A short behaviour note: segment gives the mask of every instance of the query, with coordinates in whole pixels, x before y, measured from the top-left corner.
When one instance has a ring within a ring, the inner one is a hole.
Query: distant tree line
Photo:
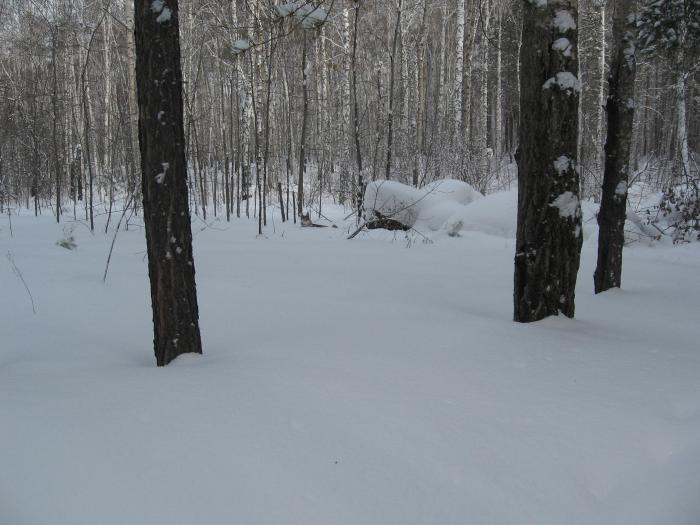
[[[362,182],[386,177],[418,186],[444,176],[464,180],[485,192],[509,185],[515,178],[514,156],[520,141],[520,90],[519,54],[524,8],[523,0],[391,0],[385,2],[342,0],[297,3],[294,9],[321,9],[309,17],[279,10],[291,3],[266,0],[180,1],[185,133],[191,206],[199,216],[256,216],[263,229],[271,212],[320,208],[322,196],[356,206]],[[132,194],[134,206],[141,206],[132,4],[124,0],[6,0],[0,4],[0,207],[23,205],[39,212],[93,220],[96,213],[111,213]],[[697,19],[696,0],[666,0],[669,10],[657,13],[665,33],[655,36],[654,51],[637,56],[630,173],[661,189],[681,179],[687,171],[697,173],[696,153],[699,147],[698,47],[674,43],[669,29],[686,39]],[[576,8],[580,27],[578,47],[581,86],[577,146],[582,197],[600,198],[603,179],[607,86],[611,57],[614,1],[580,0]],[[689,9],[685,29],[669,25],[679,2]],[[633,10],[641,14],[644,1]]]

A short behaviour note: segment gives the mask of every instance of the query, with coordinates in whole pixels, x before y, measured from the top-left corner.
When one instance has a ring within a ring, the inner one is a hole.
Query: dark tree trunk
[[[153,314],[155,354],[158,366],[166,365],[181,353],[202,353],[198,316],[188,195],[183,118],[182,83],[179,36],[178,0],[166,0],[160,4],[144,0],[134,0],[135,16],[136,71],[139,112],[139,138],[141,158],[143,199]]]
[[[599,293],[621,285],[622,260],[631,146],[634,115],[634,97],[635,67],[634,45],[631,41],[632,31],[627,20],[633,9],[633,2],[629,0],[618,0],[614,5],[612,62],[609,77],[609,92],[606,108],[608,123],[608,133],[605,148],[605,166],[601,207],[598,216],[599,232],[597,265],[594,275],[595,292]]]
[[[518,217],[514,285],[514,320],[520,322],[536,321],[559,312],[573,318],[575,287],[582,243],[579,195],[579,178],[576,170],[577,112],[580,87],[577,78],[577,57],[576,2],[572,0],[551,0],[547,3],[524,0],[524,26],[521,53],[521,109],[520,142],[518,156]]]
[[[354,17],[353,40],[351,62],[351,85],[353,102],[353,134],[355,149],[355,155],[357,166],[357,194],[356,198],[357,206],[357,223],[359,224],[361,219],[363,207],[364,190],[362,156],[359,131],[360,123],[360,118],[358,106],[357,88],[357,47],[358,25],[360,4],[358,0],[354,0],[354,6],[355,12]]]
[[[281,182],[277,182],[278,197],[279,199],[281,215],[282,222],[286,222],[285,208],[283,199],[282,186]]]

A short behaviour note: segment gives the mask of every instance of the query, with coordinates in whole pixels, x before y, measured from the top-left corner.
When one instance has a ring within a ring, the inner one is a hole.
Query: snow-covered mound
[[[461,231],[474,231],[505,238],[514,238],[516,234],[517,218],[517,189],[490,194],[468,206],[463,206],[457,210],[444,222],[443,230],[454,233]]]
[[[373,218],[379,215],[393,219],[409,227],[414,226],[420,212],[422,192],[412,187],[393,181],[381,180],[368,183],[365,192],[363,203],[365,217]]]
[[[410,227],[419,226],[434,231],[440,230],[448,219],[467,205],[484,197],[481,193],[465,182],[448,179],[433,182],[419,189],[396,182],[383,180],[370,182],[367,186],[364,199],[364,206],[365,216],[369,218],[379,215],[386,218],[390,218]]]
[[[450,179],[434,181],[419,189],[393,181],[375,181],[368,184],[365,194],[364,208],[367,219],[376,216],[375,212],[423,232],[445,233],[451,236],[458,236],[460,232],[479,232],[487,235],[505,238],[516,238],[518,190],[501,191],[484,196],[467,183]],[[625,226],[627,241],[632,242],[645,238],[650,239],[659,234],[646,224],[639,215],[630,209]],[[597,237],[598,227],[596,219],[600,204],[587,199],[581,202],[584,240]]]

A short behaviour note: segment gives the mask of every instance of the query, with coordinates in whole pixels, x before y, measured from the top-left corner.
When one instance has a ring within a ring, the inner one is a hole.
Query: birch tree
[[[460,135],[462,128],[462,94],[463,72],[464,31],[465,21],[465,0],[457,0],[456,24],[455,45],[455,62],[454,85],[453,102],[454,100],[454,131],[455,135]]]

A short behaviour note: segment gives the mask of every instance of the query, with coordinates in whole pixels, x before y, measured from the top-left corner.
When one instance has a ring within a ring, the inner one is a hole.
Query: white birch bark
[[[426,150],[425,132],[426,124],[427,96],[427,84],[428,80],[427,63],[427,33],[426,29],[427,7],[428,0],[422,0],[422,12],[419,33],[419,43],[416,49],[416,132],[415,130],[416,139],[413,178],[412,182],[414,186],[418,186],[419,182],[419,178],[423,170]]]
[[[456,26],[455,45],[455,63],[454,86],[453,98],[454,108],[454,131],[455,137],[459,135],[462,128],[462,94],[464,47],[465,8],[465,0],[457,0]]]
[[[134,19],[134,3],[130,0],[124,0],[126,17],[126,48],[127,68],[129,125],[131,145],[131,153],[134,157],[133,163],[136,168],[140,165],[139,159],[138,132],[138,109],[136,95],[135,60],[135,46],[133,29]]]
[[[503,148],[503,81],[502,76],[503,56],[502,48],[503,44],[502,33],[502,20],[503,14],[501,2],[498,3],[496,16],[497,18],[497,41],[496,80],[496,92],[494,96],[494,113],[493,142],[494,156],[495,160],[499,161],[501,157]]]
[[[476,170],[473,181],[480,185],[488,179],[488,162],[489,156],[488,145],[488,37],[490,13],[490,0],[482,0],[480,14],[480,20],[475,41],[475,47],[473,71],[473,110],[474,117],[471,128],[472,160],[475,160]],[[481,191],[486,188],[480,187]]]
[[[353,139],[353,133],[351,119],[351,53],[350,20],[348,7],[342,10],[343,30],[343,39],[344,75],[342,103],[342,124],[340,142],[342,146],[343,156],[341,172],[341,204],[343,203],[346,195],[351,162],[351,143]]]

